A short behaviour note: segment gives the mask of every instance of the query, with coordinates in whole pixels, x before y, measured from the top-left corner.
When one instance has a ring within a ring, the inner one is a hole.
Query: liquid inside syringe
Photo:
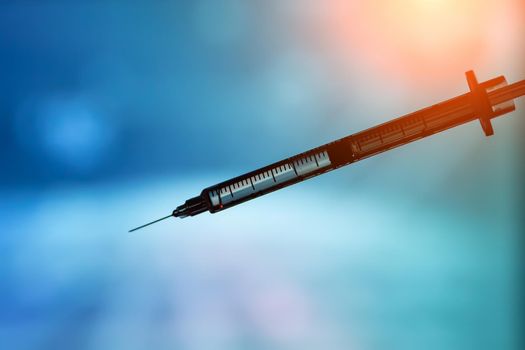
[[[172,216],[182,218],[199,214],[207,211],[215,213],[255,198],[377,154],[474,120],[479,119],[486,135],[489,136],[493,134],[491,119],[515,110],[513,99],[525,95],[525,80],[508,86],[503,76],[479,84],[473,72],[467,72],[467,80],[470,88],[470,92],[421,110],[310,150],[204,189],[199,196],[190,199],[175,209],[171,215],[131,230],[134,231],[148,225]]]

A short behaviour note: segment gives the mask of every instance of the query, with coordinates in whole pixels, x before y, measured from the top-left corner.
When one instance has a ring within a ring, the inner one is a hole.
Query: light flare
[[[343,0],[330,0],[319,4],[310,4],[310,8],[304,12],[303,24],[300,29],[317,52],[327,52],[342,58],[346,57],[346,65],[353,64],[397,81],[407,80],[419,84],[424,80],[434,85],[443,84],[469,69],[484,67],[501,57],[502,51],[511,53],[514,48],[510,45],[517,45],[521,33],[516,25],[517,17],[510,17],[508,9],[519,9],[515,0],[488,0],[484,1],[470,0],[377,0],[365,1]],[[505,43],[498,43],[498,50],[494,50],[493,38],[506,38]]]

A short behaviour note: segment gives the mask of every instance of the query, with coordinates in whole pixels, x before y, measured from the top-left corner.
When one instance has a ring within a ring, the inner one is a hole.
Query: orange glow
[[[371,48],[385,53],[387,58],[392,59],[392,64],[410,65],[410,70],[417,74],[433,72],[436,76],[455,69],[464,70],[466,66],[471,65],[485,56],[484,48],[484,36],[490,13],[491,1],[465,0],[461,1],[445,0],[406,0],[404,1],[375,1],[367,2],[364,9],[369,25],[365,27],[373,44]],[[370,16],[373,12],[376,16]]]
[[[323,15],[323,23],[308,23],[308,34],[317,36],[319,44],[331,51],[335,51],[359,60],[370,69],[382,75],[391,75],[398,79],[418,80],[424,78],[439,84],[453,77],[455,79],[467,70],[482,67],[502,50],[510,51],[510,46],[524,40],[516,36],[519,31],[518,18],[513,12],[518,12],[521,7],[515,0],[379,0],[362,1],[341,0],[330,0],[323,3],[324,8],[315,8],[316,12]],[[505,38],[505,41],[494,42],[496,38]]]
[[[473,5],[472,1],[455,2],[442,0],[436,1],[408,0],[406,6],[393,6],[394,2],[384,2],[381,6],[383,11],[379,12],[376,7],[371,10],[380,14],[377,24],[377,35],[389,41],[402,51],[425,60],[431,60],[436,55],[458,53],[456,50],[478,51],[480,49],[484,26],[488,19],[487,6],[479,6],[479,0],[477,5]]]

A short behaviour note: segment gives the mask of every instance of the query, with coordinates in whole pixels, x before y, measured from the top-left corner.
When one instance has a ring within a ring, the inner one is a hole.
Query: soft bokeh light
[[[15,132],[18,144],[29,152],[36,158],[46,158],[70,171],[82,174],[92,172],[102,162],[108,158],[113,141],[112,129],[107,118],[103,118],[86,99],[78,96],[54,96],[44,98],[40,101],[33,101],[24,105],[17,114]]]
[[[393,79],[406,80],[415,84],[444,84],[459,73],[463,72],[466,66],[486,66],[503,52],[510,55],[518,53],[523,16],[511,10],[522,7],[517,0],[488,1],[465,0],[384,0],[364,1],[332,0],[327,2],[307,1],[305,5],[302,1],[294,2],[290,11],[304,36],[315,39],[309,41],[331,56],[335,51],[345,56],[344,66],[358,58],[361,65],[366,65],[368,69],[375,70],[377,75]],[[306,16],[297,17],[297,12],[306,12]],[[300,2],[302,9],[297,11]]]

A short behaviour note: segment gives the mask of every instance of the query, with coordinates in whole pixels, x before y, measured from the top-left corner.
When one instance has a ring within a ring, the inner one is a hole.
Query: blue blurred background
[[[467,91],[464,72],[474,68],[482,81],[504,74],[510,83],[525,78],[525,7],[521,0],[406,0],[392,1],[310,0],[268,1],[214,0],[138,2],[56,0],[52,1],[1,1],[0,13],[0,348],[16,349],[519,349],[519,277],[523,208],[525,101],[516,101],[517,111],[494,121],[496,135],[486,139],[478,123],[468,124],[214,215],[206,214],[184,220],[166,221],[129,235],[127,229],[164,215],[206,186]]]

